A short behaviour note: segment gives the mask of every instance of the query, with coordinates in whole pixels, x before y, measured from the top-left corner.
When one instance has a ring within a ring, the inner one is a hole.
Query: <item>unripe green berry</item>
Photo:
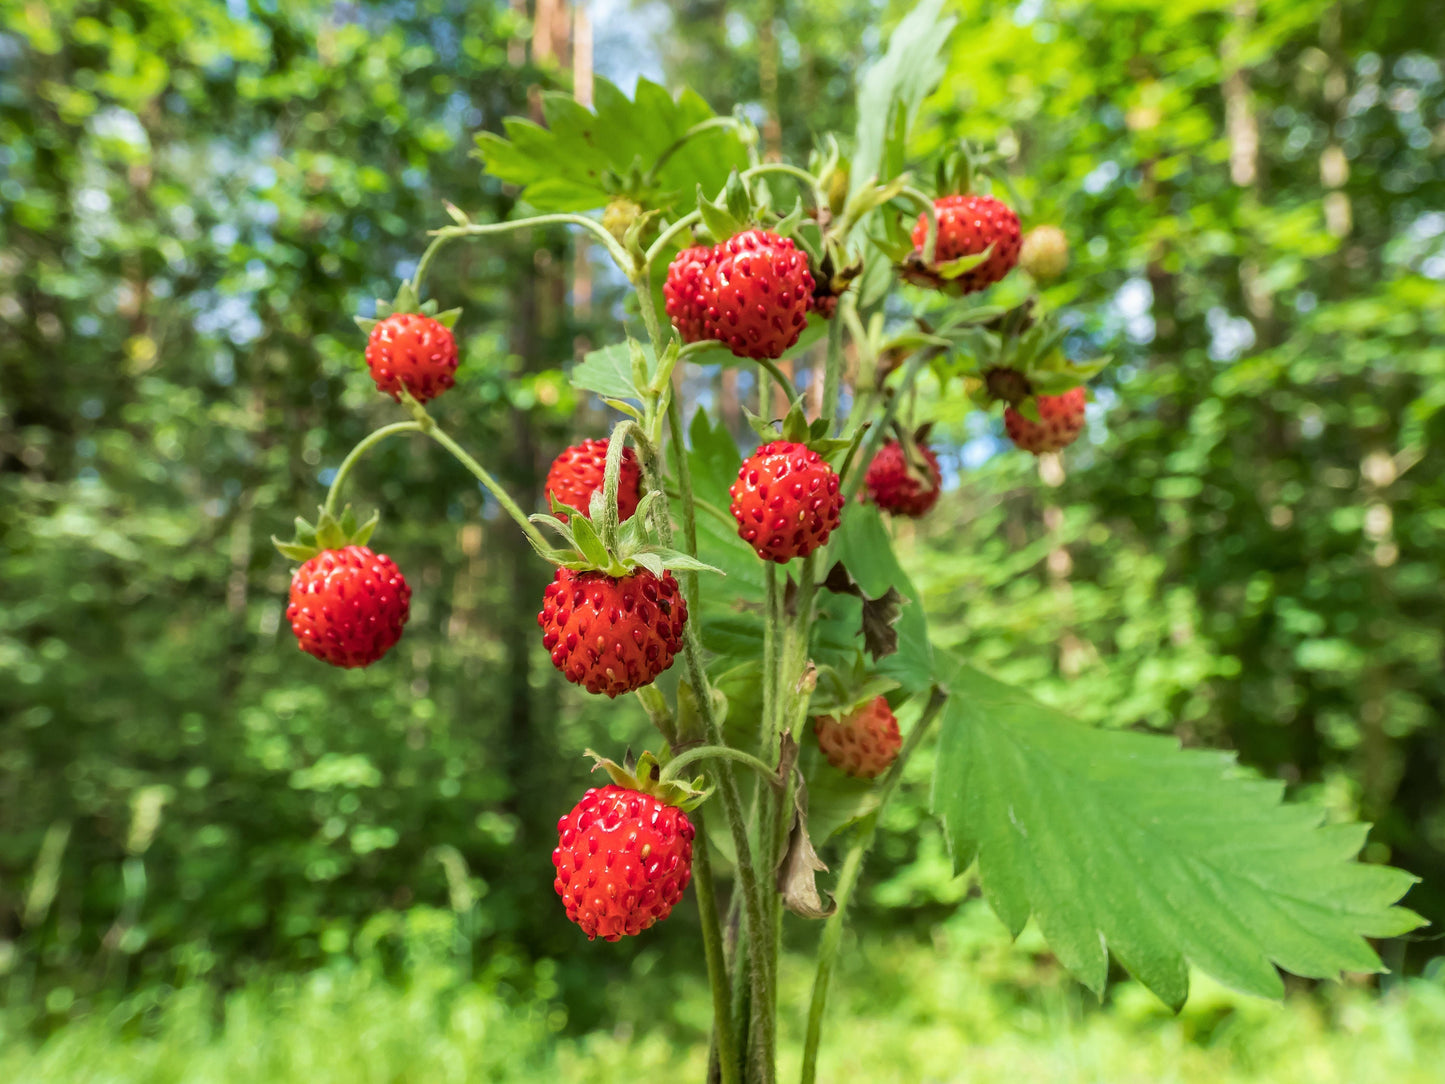
[[[1048,281],[1058,278],[1066,270],[1069,260],[1069,248],[1066,236],[1059,227],[1052,225],[1041,225],[1029,231],[1024,237],[1019,259],[1020,265],[1034,278],[1041,281]]]

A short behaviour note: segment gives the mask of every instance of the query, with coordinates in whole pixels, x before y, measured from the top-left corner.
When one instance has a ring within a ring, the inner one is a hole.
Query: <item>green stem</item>
[[[840,312],[829,323],[821,411],[822,418],[834,418],[832,432],[838,432],[840,420],[837,416],[843,359],[842,338],[845,321]],[[853,300],[851,293],[842,304],[852,308]]]
[[[742,1084],[739,1054],[734,1036],[731,1008],[731,986],[725,957],[703,809],[699,806],[691,815],[695,828],[693,870],[693,882],[701,923],[707,972],[713,1001],[715,1040],[722,1084]]]
[[[777,162],[770,162],[749,168],[740,175],[740,179],[746,182],[760,176],[771,174],[787,175],[806,185],[816,207],[826,207],[828,203],[826,195],[820,189],[818,179],[805,170],[787,163]]]
[[[688,229],[701,220],[701,212],[694,210],[685,215],[662,232],[659,236],[649,247],[644,256],[644,267],[649,268],[677,235]]]
[[[737,857],[736,871],[749,929],[756,932],[763,928],[763,898],[754,865],[741,794],[731,764],[723,762],[717,772],[719,790]],[[726,745],[721,726],[716,716],[702,659],[702,649],[695,618],[685,624],[683,650],[687,678],[695,691],[708,742],[716,747]],[[667,409],[670,439],[675,449],[687,552],[696,556],[696,522],[690,470],[677,395],[671,394]],[[665,346],[644,266],[634,277],[641,313],[656,356],[660,357]],[[756,949],[757,937],[750,938],[750,983],[755,1003],[764,1002],[775,981],[766,959]],[[770,1043],[760,1067],[758,1084],[774,1084],[776,1078],[774,1049]],[[672,548],[672,528],[668,515],[659,516],[659,529],[665,546]],[[683,573],[690,589],[689,610],[696,614],[696,573]],[[660,477],[653,462],[648,469]]]
[[[745,752],[726,745],[707,745],[688,749],[670,761],[660,773],[659,782],[667,782],[676,778],[685,766],[704,759],[731,759],[750,766],[765,779],[772,780],[776,774],[773,768],[757,757]]]
[[[434,236],[419,261],[412,278],[411,283],[412,291],[420,301],[422,284],[429,266],[438,252],[453,237],[448,236]]]
[[[827,920],[820,940],[817,967],[809,1009],[800,1084],[815,1084],[818,1048],[828,988],[840,945],[845,915],[865,860],[874,840],[881,815],[898,785],[908,761],[946,701],[947,694],[936,686],[919,720],[915,725],[880,788],[876,807],[857,829],[852,846],[845,859],[835,891],[836,910]]]
[[[534,546],[544,551],[551,548],[546,539],[501,485],[468,453],[447,434],[434,423],[423,429],[426,435],[443,447],[485,487],[523,531]]]
[[[429,232],[431,236],[441,239],[469,236],[490,236],[535,227],[560,224],[580,226],[591,231],[607,250],[617,266],[630,276],[635,272],[633,260],[612,234],[597,220],[577,214],[549,214],[497,223],[460,225],[440,228]]]
[[[417,421],[406,421],[389,424],[374,431],[360,441],[348,454],[337,469],[328,490],[324,506],[325,512],[334,516],[336,503],[345,480],[358,461],[372,448],[390,436],[404,432],[419,432],[423,430],[423,424]]]
[[[757,358],[758,364],[768,372],[783,392],[786,400],[790,407],[798,394],[796,389],[792,382],[777,364],[773,360],[765,358]]]
[[[909,187],[904,187],[900,194],[916,204],[928,220],[927,232],[921,255],[925,265],[930,265],[934,262],[938,230],[938,222],[933,200],[919,190]]]
[[[849,507],[862,484],[867,467],[891,426],[904,392],[910,387],[923,365],[931,355],[930,348],[914,353],[906,364],[898,386],[886,404],[882,418],[870,429],[864,439],[855,462],[855,467],[843,481],[844,508]]]

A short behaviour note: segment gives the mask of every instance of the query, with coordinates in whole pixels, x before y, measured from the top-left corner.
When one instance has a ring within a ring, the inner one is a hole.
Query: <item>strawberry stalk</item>
[[[738,887],[751,931],[763,928],[763,904],[736,775],[726,760],[717,768],[718,788],[736,853]],[[707,741],[714,746],[726,745],[713,705],[711,690],[701,660],[698,621],[689,621],[684,629],[683,654],[688,680],[695,691]],[[677,454],[679,495],[682,503],[686,553],[697,556],[695,505],[678,395],[668,393],[667,416],[669,436]],[[731,1001],[730,985],[724,961],[708,952],[709,979],[714,1005],[714,1020],[725,1084],[733,1084],[726,1072],[733,1059],[723,1053],[724,1047],[735,1051],[729,1009]],[[633,276],[643,321],[656,357],[663,358],[667,342],[661,331],[650,287],[650,264],[645,263]],[[756,948],[749,952],[750,985],[756,1002],[763,1002],[775,983],[774,970]],[[697,897],[704,930],[717,929],[718,911],[715,896],[699,883]],[[658,484],[661,476],[659,451],[651,445],[643,450],[645,481],[650,487]],[[774,1054],[770,1044],[760,1067],[760,1084],[775,1084]],[[664,546],[673,546],[672,522],[664,509],[656,518]],[[690,607],[696,609],[696,573],[684,572],[684,585]],[[706,837],[700,825],[694,852],[706,852]],[[658,389],[654,394],[659,397],[670,389]]]
[[[337,469],[329,488],[323,507],[326,513],[335,516],[337,503],[344,483],[352,469],[366,453],[392,435],[405,432],[421,432],[423,428],[419,421],[404,421],[382,426],[365,437],[349,452]]]
[[[800,1084],[815,1084],[819,1043],[829,984],[841,941],[846,912],[866,858],[874,842],[878,823],[903,774],[910,756],[924,738],[947,699],[947,693],[935,686],[919,720],[914,725],[896,759],[880,786],[877,804],[858,826],[834,889],[835,911],[826,921],[819,945],[815,977],[809,1007]]]

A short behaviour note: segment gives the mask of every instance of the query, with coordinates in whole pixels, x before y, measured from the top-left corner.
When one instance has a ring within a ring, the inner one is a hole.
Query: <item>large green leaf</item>
[[[731,171],[748,167],[746,147],[731,128],[708,128],[679,143],[692,127],[716,115],[697,93],[686,89],[675,101],[663,87],[641,78],[631,101],[612,83],[598,78],[594,88],[595,113],[564,93],[548,93],[542,101],[546,127],[515,117],[504,120],[505,136],[485,131],[477,136],[478,153],[490,174],[523,188],[523,199],[542,211],[579,211],[603,207],[615,194],[625,191],[645,206],[661,208],[694,199],[698,183],[709,193],[721,189]],[[671,150],[655,177],[647,179],[659,159]]]
[[[869,71],[858,91],[858,115],[851,175],[851,191],[856,192],[874,177],[890,177],[901,168],[906,134],[923,101],[947,71],[942,51],[957,20],[954,16],[941,16],[944,0],[921,0],[892,33],[886,53]]]
[[[950,676],[934,784],[933,807],[943,818],[958,871],[977,861],[984,894],[1000,918],[1017,935],[1032,913],[1059,960],[1092,990],[1103,990],[1109,953],[1168,1004],[1178,1008],[1187,997],[1189,963],[1242,991],[1279,998],[1284,988],[1275,965],[1305,977],[1337,977],[1341,971],[1381,971],[1380,960],[1363,938],[1396,936],[1421,924],[1417,915],[1395,904],[1415,879],[1400,870],[1353,861],[1368,833],[1365,824],[1322,825],[1323,813],[1310,805],[1281,804],[1283,784],[1246,775],[1221,751],[1180,750],[1169,737],[1083,727],[1017,689],[960,665]]]

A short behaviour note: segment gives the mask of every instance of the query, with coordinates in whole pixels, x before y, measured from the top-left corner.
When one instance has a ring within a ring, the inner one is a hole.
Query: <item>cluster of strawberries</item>
[[[617,938],[637,933],[668,915],[690,881],[693,829],[685,812],[642,782],[590,790],[559,824],[555,886],[571,918],[591,937]],[[559,567],[537,618],[553,663],[568,680],[593,692],[615,697],[649,684],[670,667],[681,647],[689,611],[673,573],[629,562],[625,571]],[[688,247],[669,266],[664,291],[667,314],[685,342],[716,340],[741,358],[776,359],[797,342],[811,309],[831,316],[831,306],[814,300],[815,284],[806,253],[770,230],[750,229],[714,246]],[[322,543],[286,549],[311,555],[294,574],[287,617],[303,650],[338,667],[364,667],[381,658],[400,638],[409,613],[410,589],[395,563],[363,545],[369,529],[349,537],[315,531]],[[779,439],[766,442],[743,461],[729,495],[739,534],[763,560],[784,563],[816,552],[840,524],[844,505],[839,476],[808,444]],[[1020,260],[1019,218],[1006,205],[988,196],[961,195],[936,200],[937,234],[934,265],[914,264],[905,273],[913,282],[940,284],[933,267],[988,251],[987,259],[948,281],[954,292],[978,291],[1004,277]],[[423,403],[453,386],[458,350],[451,329],[428,315],[402,311],[378,320],[371,329],[365,358],[378,389],[398,399],[403,389]],[[832,765],[856,777],[873,778],[891,766],[901,747],[900,729],[886,699],[880,696],[848,713],[813,720],[821,751]],[[922,517],[940,498],[941,475],[937,456],[924,442],[906,438],[882,446],[866,469],[868,498],[893,516]],[[1017,446],[1036,453],[1062,448],[1078,436],[1083,422],[1084,389],[1038,398],[1038,423],[1008,407],[1005,427]],[[595,493],[602,492],[609,441],[596,438],[567,449],[551,464],[545,487],[551,501],[587,516]],[[622,452],[616,505],[620,523],[632,518],[641,503],[641,467],[630,447]],[[921,214],[911,237],[921,252],[929,224]],[[326,546],[327,536],[350,544]]]

